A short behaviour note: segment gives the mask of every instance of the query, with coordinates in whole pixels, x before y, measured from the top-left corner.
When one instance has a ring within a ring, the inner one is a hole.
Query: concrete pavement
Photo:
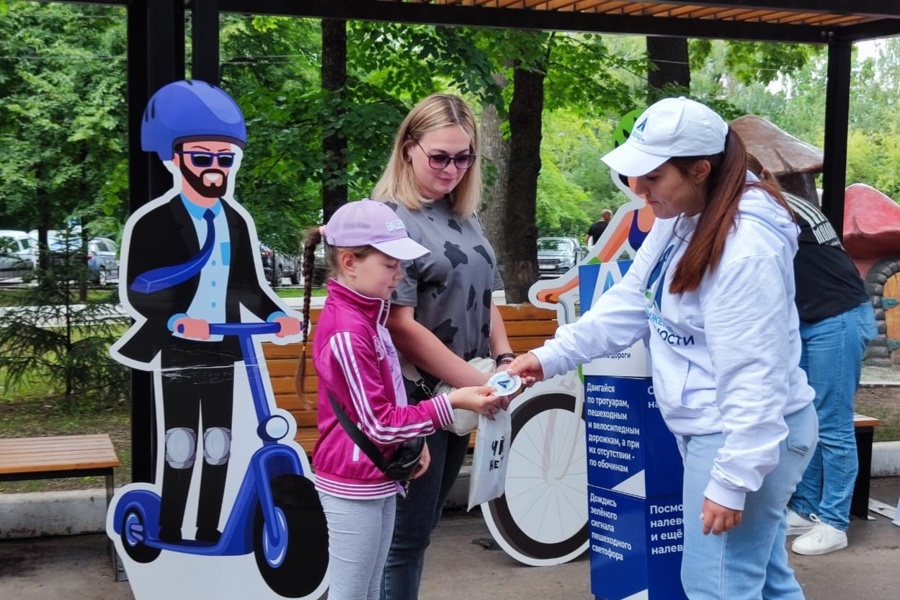
[[[458,600],[463,597],[495,600],[537,598],[554,600],[591,599],[590,563],[586,556],[567,564],[554,567],[527,567],[513,561],[501,550],[495,548],[482,519],[476,512],[448,511],[435,534],[427,556],[421,598],[431,600]],[[101,534],[0,541],[0,600],[134,600],[128,583],[116,582],[109,557],[106,537]],[[870,512],[871,520],[852,519],[849,533],[849,549],[818,557],[804,557],[791,554],[791,561],[809,600],[843,600],[861,598],[869,600],[896,600],[900,595],[900,529],[886,517]],[[900,496],[900,477],[872,479],[871,498],[895,507]]]

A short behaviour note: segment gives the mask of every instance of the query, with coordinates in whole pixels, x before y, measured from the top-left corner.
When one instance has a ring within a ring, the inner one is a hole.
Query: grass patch
[[[855,412],[868,416],[878,418],[882,423],[874,429],[874,442],[900,441],[900,387],[893,387],[862,387],[857,393],[854,406]]]

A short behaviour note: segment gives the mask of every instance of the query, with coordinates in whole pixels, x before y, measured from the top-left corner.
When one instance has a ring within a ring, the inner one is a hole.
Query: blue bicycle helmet
[[[172,160],[174,148],[177,144],[193,140],[219,140],[234,143],[243,148],[246,142],[246,128],[242,112],[236,102],[220,88],[200,80],[182,80],[165,85],[152,96],[144,112],[141,129],[142,150],[149,152],[156,152],[161,160]]]

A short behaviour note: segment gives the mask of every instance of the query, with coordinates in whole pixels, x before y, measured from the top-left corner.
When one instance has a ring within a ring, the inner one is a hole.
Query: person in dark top
[[[612,211],[608,209],[603,209],[601,213],[601,219],[593,223],[586,234],[584,240],[585,246],[591,246],[597,242],[607,227],[613,215]]]
[[[819,442],[812,459],[788,506],[787,535],[803,534],[792,543],[792,552],[804,555],[826,554],[846,547],[850,505],[858,468],[853,417],[853,402],[860,378],[862,360],[867,344],[877,335],[872,304],[857,269],[825,215],[810,202],[790,194],[784,194],[800,229],[798,251],[794,259],[796,296],[802,342],[801,365],[816,393],[814,403],[819,420]],[[748,156],[748,169],[762,179],[777,184],[755,157]]]

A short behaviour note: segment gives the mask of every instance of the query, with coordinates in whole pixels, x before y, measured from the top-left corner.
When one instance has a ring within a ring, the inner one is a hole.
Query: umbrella
[[[822,171],[824,154],[822,150],[796,138],[764,118],[754,115],[745,115],[731,121],[730,125],[743,141],[748,151],[758,159],[765,169],[777,177],[793,174],[808,173],[817,173]]]

